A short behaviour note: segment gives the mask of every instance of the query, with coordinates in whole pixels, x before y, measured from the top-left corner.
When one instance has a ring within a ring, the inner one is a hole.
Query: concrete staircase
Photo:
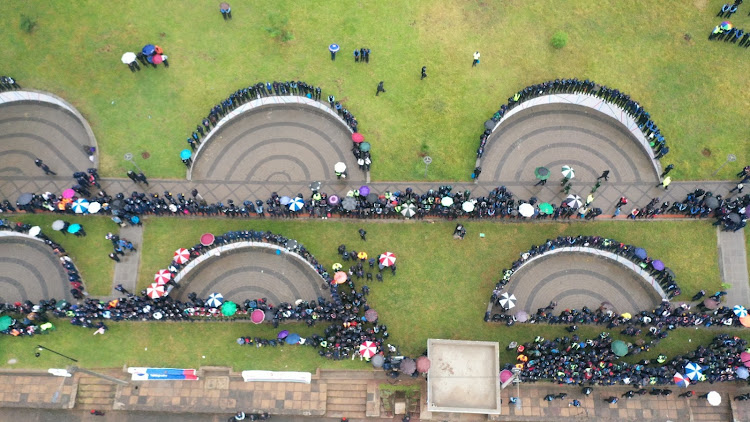
[[[76,399],[76,404],[75,408],[88,410],[93,409],[110,409],[112,408],[117,386],[111,382],[98,378],[86,375],[82,375],[78,382],[78,389]]]
[[[367,404],[367,382],[359,382],[348,380],[326,379],[327,389],[326,416],[337,418],[346,417],[350,419],[361,419],[366,418]]]

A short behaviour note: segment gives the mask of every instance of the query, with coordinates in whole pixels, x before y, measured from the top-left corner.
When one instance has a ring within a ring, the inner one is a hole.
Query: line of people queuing
[[[623,109],[636,123],[650,144],[658,159],[670,152],[665,139],[647,111],[627,94],[616,89],[601,85],[587,79],[582,81],[576,78],[571,79],[557,79],[529,86],[514,94],[485,124],[485,130],[480,137],[480,143],[477,152],[477,158],[481,158],[483,154],[488,140],[497,123],[503,118],[505,114],[523,102],[541,96],[555,94],[584,94],[594,96]]]
[[[549,239],[541,245],[533,245],[528,251],[521,253],[519,259],[515,260],[509,268],[503,269],[502,278],[497,282],[490,299],[491,303],[498,304],[502,291],[511,280],[512,276],[528,261],[558,248],[575,247],[585,247],[597,249],[615,254],[624,257],[649,273],[658,283],[670,299],[680,295],[681,291],[676,282],[675,275],[671,269],[664,267],[661,261],[648,256],[645,249],[623,243],[613,239],[596,236],[589,236],[579,235],[577,236],[559,236],[554,239]],[[485,316],[485,321],[490,318],[489,311]],[[661,265],[656,266],[655,262]]]
[[[302,96],[314,100],[322,102],[322,88],[302,81],[275,81],[271,82],[260,82],[237,90],[213,107],[187,139],[187,144],[194,151],[202,141],[216,126],[220,120],[238,107],[248,102],[265,97],[276,96]],[[335,100],[334,95],[329,95],[327,99],[330,106],[346,123],[354,133],[358,132],[358,121],[350,111],[342,106],[340,102]]]

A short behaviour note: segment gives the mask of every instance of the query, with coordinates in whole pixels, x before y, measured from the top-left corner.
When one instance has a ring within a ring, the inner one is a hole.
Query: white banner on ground
[[[290,382],[310,384],[311,382],[311,373],[307,372],[275,371],[250,370],[242,371],[242,377],[245,382]]]
[[[47,372],[55,376],[64,377],[70,377],[73,375],[66,370],[67,369],[49,368]]]

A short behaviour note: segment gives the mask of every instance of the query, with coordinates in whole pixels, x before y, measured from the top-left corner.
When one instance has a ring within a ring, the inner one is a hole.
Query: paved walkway
[[[750,284],[748,281],[748,268],[745,235],[744,230],[733,232],[728,232],[717,229],[719,256],[719,265],[722,281],[731,285],[725,298],[727,305],[731,307],[735,305],[750,306]]]
[[[276,416],[308,416],[312,420],[346,417],[353,421],[384,421],[394,416],[381,407],[379,385],[391,383],[382,371],[337,371],[323,370],[313,375],[312,384],[285,383],[243,382],[240,376],[226,368],[201,368],[199,381],[160,381],[132,382],[127,386],[117,386],[114,396],[79,406],[84,409],[95,408],[108,412],[113,420],[128,420],[127,412],[140,412],[144,415],[192,413],[204,415],[208,420],[218,414],[228,416],[240,408],[245,412],[267,411]],[[581,394],[580,387],[559,386],[541,382],[508,387],[501,392],[503,414],[490,419],[501,421],[604,421],[609,422],[655,420],[713,421],[717,422],[750,420],[750,402],[732,401],[733,396],[747,392],[748,387],[729,383],[691,386],[698,395],[714,389],[722,395],[722,405],[710,407],[705,400],[695,397],[689,399],[677,397],[683,391],[673,387],[671,396],[638,396],[629,400],[623,398],[615,405],[605,404],[604,399],[610,396],[620,397],[629,388],[621,387],[594,387],[594,393],[587,397]],[[40,371],[25,372],[3,371],[0,375],[0,408],[32,408],[69,409],[80,404],[76,392],[83,377],[78,373],[72,378],[57,378]],[[488,420],[486,415],[430,413],[423,407],[420,413],[412,414],[413,420],[477,421]],[[422,379],[398,379],[396,383],[416,383],[422,387],[422,403],[426,398],[426,388]],[[562,393],[568,393],[566,400],[544,401],[544,395]],[[579,409],[567,405],[576,398],[583,404]],[[520,398],[517,405],[508,404],[511,396]],[[92,397],[92,392],[85,391],[78,396]],[[122,372],[120,378],[126,378]]]
[[[132,242],[137,251],[135,252],[126,252],[124,256],[120,255],[120,262],[115,262],[114,276],[110,296],[117,297],[121,294],[115,290],[115,287],[120,284],[128,291],[132,293],[137,293],[137,283],[140,260],[140,252],[143,241],[143,226],[135,226],[129,225],[120,229],[119,235],[121,239],[125,239]]]
[[[38,240],[3,231],[0,235],[0,249],[2,253],[0,257],[0,266],[3,270],[0,274],[0,302],[11,302],[30,300],[35,302],[52,298],[71,300],[68,277],[63,268],[49,246]]]

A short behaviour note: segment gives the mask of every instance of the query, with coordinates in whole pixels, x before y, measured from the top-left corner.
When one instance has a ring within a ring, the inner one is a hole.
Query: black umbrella
[[[377,202],[379,197],[378,196],[376,193],[371,193],[366,196],[366,200],[370,203],[373,203]]]
[[[110,207],[114,210],[120,210],[122,209],[124,205],[124,201],[120,199],[115,199],[110,205]]]
[[[484,123],[485,129],[492,131],[494,128],[497,124],[498,123],[491,119],[489,120],[488,120]]]
[[[309,188],[313,191],[317,191],[319,190],[321,186],[321,182],[317,181],[313,181],[309,186]]]
[[[715,197],[711,196],[712,197],[708,197],[705,201],[705,206],[709,208],[716,208],[719,206],[719,202]]]
[[[291,239],[286,242],[286,247],[291,250],[293,250],[298,247],[298,242],[295,240]]]
[[[17,201],[17,204],[21,206],[29,204],[32,200],[33,198],[33,194],[31,193],[25,193],[21,195],[20,195]]]
[[[342,207],[346,210],[350,211],[355,209],[357,204],[356,205],[356,201],[357,200],[352,197],[346,197],[342,202]]]
[[[741,218],[739,214],[735,213],[732,213],[727,216],[727,218],[728,220],[735,224],[739,224],[741,222]]]

